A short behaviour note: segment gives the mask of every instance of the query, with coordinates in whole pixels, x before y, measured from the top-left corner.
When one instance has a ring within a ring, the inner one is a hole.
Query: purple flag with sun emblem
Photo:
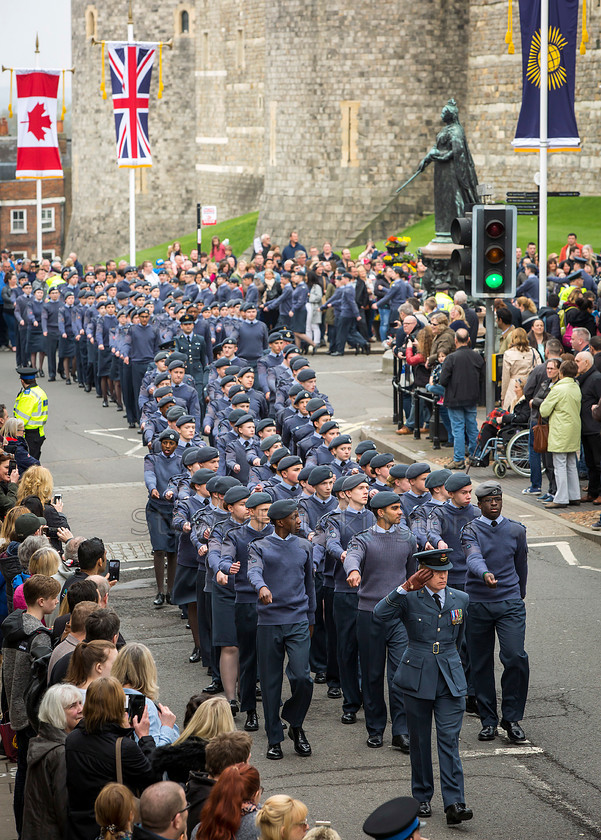
[[[575,69],[578,15],[578,0],[549,0],[548,102],[548,137],[550,150],[579,151],[580,143],[574,110],[575,88]],[[540,27],[541,17],[541,0],[519,0],[522,48],[522,103],[515,138],[511,143],[517,151],[537,151],[540,147],[539,111],[541,75],[540,71],[541,49]]]

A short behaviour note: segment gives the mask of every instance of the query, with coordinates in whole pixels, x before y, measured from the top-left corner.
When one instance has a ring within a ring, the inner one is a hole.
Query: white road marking
[[[542,748],[529,745],[517,745],[509,747],[500,747],[489,750],[460,750],[461,759],[479,758],[495,756],[526,755],[539,755],[545,753]]]
[[[533,544],[529,543],[529,546],[538,548],[539,547],[544,547],[549,546],[556,547],[562,555],[567,564],[571,566],[578,566],[580,565],[571,548],[568,542],[561,541],[555,542],[545,542]]]
[[[141,482],[124,482],[122,483],[88,484],[78,485],[62,485],[59,489],[64,492],[98,491],[132,488],[138,488],[141,486]]]

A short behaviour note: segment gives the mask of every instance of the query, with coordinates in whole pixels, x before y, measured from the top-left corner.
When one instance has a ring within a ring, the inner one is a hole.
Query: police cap
[[[414,555],[414,559],[420,564],[435,571],[444,571],[452,569],[453,565],[447,556],[454,551],[448,547],[447,549],[436,549],[417,552]]]
[[[414,797],[399,797],[385,803],[377,808],[365,821],[363,825],[364,833],[378,840],[387,840],[387,838],[395,838],[395,840],[404,840],[419,828],[420,822],[417,816],[420,803]]]

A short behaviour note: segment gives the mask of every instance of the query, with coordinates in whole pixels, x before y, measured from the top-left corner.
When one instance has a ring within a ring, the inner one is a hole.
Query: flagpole
[[[36,255],[38,260],[42,261],[42,182],[40,178],[36,178]],[[35,69],[39,68],[39,37],[37,32],[36,34],[35,51]]]
[[[132,167],[129,172],[129,225],[130,247],[130,265],[137,266],[136,257],[136,236],[135,213],[135,171]],[[128,10],[127,38],[129,43],[134,42],[133,17],[132,2],[130,0]]]
[[[546,306],[547,302],[547,234],[548,170],[548,58],[549,36],[549,0],[541,0],[541,10],[540,77],[539,130],[540,137],[539,186],[539,241],[538,245],[539,263],[539,307]]]

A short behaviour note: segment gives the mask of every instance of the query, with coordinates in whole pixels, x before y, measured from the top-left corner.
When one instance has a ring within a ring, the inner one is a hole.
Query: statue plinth
[[[424,287],[428,296],[433,296],[444,287],[448,289],[451,296],[457,291],[465,289],[463,280],[455,277],[449,266],[451,255],[454,249],[464,247],[455,245],[450,238],[443,240],[441,236],[435,236],[421,251],[421,257],[428,270],[424,278]]]

